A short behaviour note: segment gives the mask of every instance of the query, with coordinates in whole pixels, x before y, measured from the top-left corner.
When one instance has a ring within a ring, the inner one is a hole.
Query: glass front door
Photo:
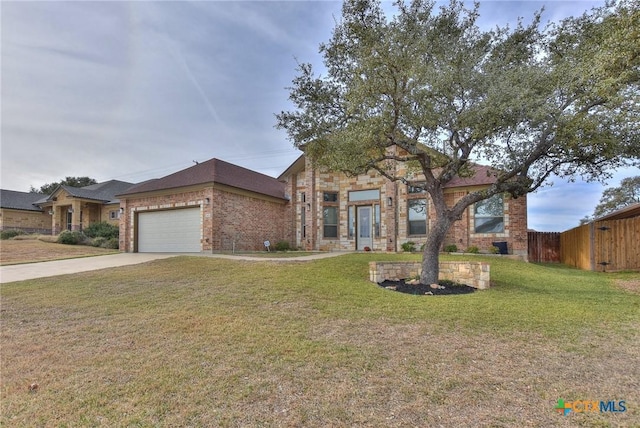
[[[367,247],[372,248],[372,207],[368,206],[364,206],[360,207],[357,207],[357,250],[363,250]]]

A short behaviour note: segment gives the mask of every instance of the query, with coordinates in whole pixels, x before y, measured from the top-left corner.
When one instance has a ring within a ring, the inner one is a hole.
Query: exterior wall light
[[[119,208],[119,212],[121,215],[124,214],[124,209],[125,208],[121,207]]]
[[[310,211],[311,207],[310,202],[309,204],[308,202],[306,207],[307,211]]]
[[[388,197],[387,200],[387,204],[390,208],[393,204],[393,199],[392,197]]]
[[[210,203],[210,198],[206,197],[204,203],[205,201],[205,205],[209,205]]]
[[[69,214],[70,213],[74,213],[74,209],[71,207],[69,208],[68,209]]]

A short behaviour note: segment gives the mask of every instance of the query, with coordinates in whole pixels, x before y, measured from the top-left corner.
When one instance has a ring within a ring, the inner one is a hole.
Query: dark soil
[[[421,284],[406,284],[404,280],[394,281],[386,280],[379,284],[380,286],[390,290],[409,294],[420,295],[448,295],[473,293],[477,289],[466,285],[444,280],[439,281],[439,285],[445,288],[433,288],[429,285]]]

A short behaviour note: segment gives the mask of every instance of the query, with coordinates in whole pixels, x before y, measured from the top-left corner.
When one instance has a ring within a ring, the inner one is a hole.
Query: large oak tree
[[[534,15],[529,25],[482,30],[477,26],[478,3],[470,10],[457,0],[437,10],[429,1],[397,2],[395,15],[389,19],[375,0],[346,0],[330,41],[320,45],[327,74],[317,75],[310,64],[301,64],[289,94],[296,109],[277,114],[278,128],[285,129],[296,147],[302,148],[317,166],[354,175],[374,168],[391,180],[408,182],[409,177],[398,175],[393,162],[405,162],[424,175],[424,187],[433,202],[435,217],[424,248],[421,282],[432,283],[438,279],[438,255],[448,230],[470,205],[504,192],[517,198],[537,189],[553,175],[565,178],[603,179],[609,170],[640,155],[640,109],[638,85],[640,78],[640,10],[637,0],[624,1],[549,25],[541,25],[541,12]],[[444,187],[454,176],[471,173],[473,161],[493,166],[496,182],[487,189],[469,193],[450,207],[445,204]]]

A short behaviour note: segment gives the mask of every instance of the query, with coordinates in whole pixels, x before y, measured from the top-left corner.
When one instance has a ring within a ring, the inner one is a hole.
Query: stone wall
[[[482,289],[487,289],[490,285],[490,264],[483,262],[455,261],[440,261],[439,279],[444,280],[449,280],[468,285],[475,288]],[[385,280],[396,280],[410,278],[420,275],[421,271],[421,262],[369,262],[369,269],[370,281],[377,283],[383,282]]]
[[[48,212],[32,211],[8,209],[3,208],[0,212],[0,230],[6,230],[17,229],[22,230],[28,233],[34,233],[51,234],[51,217]]]

